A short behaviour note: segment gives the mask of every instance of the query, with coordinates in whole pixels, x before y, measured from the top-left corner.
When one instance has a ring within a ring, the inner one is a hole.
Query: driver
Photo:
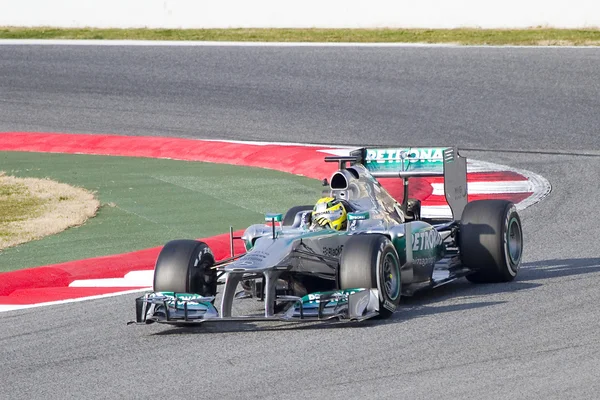
[[[347,213],[345,208],[341,201],[331,197],[324,197],[318,200],[312,212],[311,217],[312,222],[311,229],[322,228],[328,228],[338,230],[346,229],[347,223]]]

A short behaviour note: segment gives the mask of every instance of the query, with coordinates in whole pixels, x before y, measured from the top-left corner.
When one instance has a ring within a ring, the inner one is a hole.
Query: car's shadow
[[[405,320],[429,315],[492,306],[504,302],[494,301],[492,302],[478,302],[466,304],[461,304],[437,306],[422,306],[414,308],[407,313],[402,306],[399,309],[391,318],[384,320],[375,319],[358,322],[341,322],[337,321],[309,322],[298,322],[294,321],[288,322],[236,322],[230,321],[224,322],[214,321],[206,322],[196,325],[181,326],[173,327],[163,331],[157,332],[153,335],[169,335],[219,333],[250,331],[271,331],[294,330],[345,329],[364,329],[379,324],[399,323]]]
[[[600,272],[600,258],[586,258],[572,259],[557,259],[535,262],[524,263],[519,273],[518,281],[529,281],[558,278],[568,276],[574,276],[596,272]]]
[[[221,322],[217,321],[181,327],[170,327],[162,331],[154,333],[154,335],[176,335],[255,331],[308,330],[331,329],[362,329],[383,324],[395,324],[431,315],[495,306],[507,301],[476,301],[488,295],[534,289],[543,285],[543,280],[600,272],[600,258],[583,258],[581,259],[558,259],[524,263],[516,281],[502,284],[473,284],[464,279],[460,279],[435,289],[422,290],[411,297],[404,297],[399,308],[393,316],[384,320],[369,320],[361,322],[289,322],[273,323]],[[448,299],[456,299],[462,303],[435,305]]]

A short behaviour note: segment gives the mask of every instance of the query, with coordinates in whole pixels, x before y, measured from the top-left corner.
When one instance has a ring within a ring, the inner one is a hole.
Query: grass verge
[[[513,30],[505,29],[405,29],[181,29],[93,29],[89,28],[67,29],[47,27],[35,28],[13,27],[0,27],[0,39],[59,39],[152,40],[215,41],[295,42],[372,42],[381,43],[385,42],[426,43],[456,43],[466,45],[600,45],[600,29],[558,29],[538,28]]]
[[[227,232],[231,224],[236,229],[242,229],[254,223],[262,223],[265,212],[284,212],[296,204],[310,204],[316,201],[322,189],[319,181],[275,171],[257,168],[157,159],[16,152],[0,152],[0,166],[10,175],[20,177],[48,178],[94,191],[101,205],[95,218],[89,219],[84,225],[0,251],[0,271],[5,271],[126,252],[162,245],[171,239],[204,237]]]

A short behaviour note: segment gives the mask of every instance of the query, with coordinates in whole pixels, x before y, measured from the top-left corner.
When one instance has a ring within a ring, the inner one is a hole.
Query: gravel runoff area
[[[4,249],[61,232],[68,228],[82,225],[88,219],[95,215],[99,207],[99,202],[90,191],[48,179],[32,178],[20,178],[9,176],[0,171],[0,252]]]

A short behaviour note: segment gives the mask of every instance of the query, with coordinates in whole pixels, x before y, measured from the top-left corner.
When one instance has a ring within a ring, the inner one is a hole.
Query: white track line
[[[360,43],[338,42],[239,42],[217,41],[175,41],[153,40],[85,40],[51,39],[0,39],[0,45],[48,45],[55,46],[59,45],[72,46],[133,46],[182,47],[343,47],[394,48],[442,48],[465,49],[473,48],[488,49],[582,49],[600,49],[600,46],[528,46],[506,45],[468,45],[437,43]]]
[[[153,284],[153,280],[154,270],[142,270],[140,271],[132,271],[128,273],[122,278],[86,279],[88,280],[76,280],[70,283],[68,287],[130,287],[151,288]]]
[[[137,289],[117,292],[107,294],[97,295],[79,298],[70,299],[41,303],[22,305],[23,304],[15,305],[0,305],[0,312],[6,311],[10,311],[33,308],[44,306],[57,305],[71,303],[104,298],[108,297],[112,297],[122,295],[142,292],[148,290],[145,288],[141,289]]]
[[[441,205],[439,206],[422,206],[421,213],[422,217],[427,218],[452,218],[452,213],[450,207],[447,205]]]
[[[126,274],[124,278],[114,278],[92,279],[77,280],[70,283],[68,287],[77,287],[96,288],[101,287],[106,288],[108,287],[113,288],[126,287],[131,288],[138,287],[136,288],[151,290],[153,285],[154,271],[152,270],[140,270],[138,271],[132,271]],[[218,281],[224,283],[226,279],[227,273],[226,273],[219,277]]]

